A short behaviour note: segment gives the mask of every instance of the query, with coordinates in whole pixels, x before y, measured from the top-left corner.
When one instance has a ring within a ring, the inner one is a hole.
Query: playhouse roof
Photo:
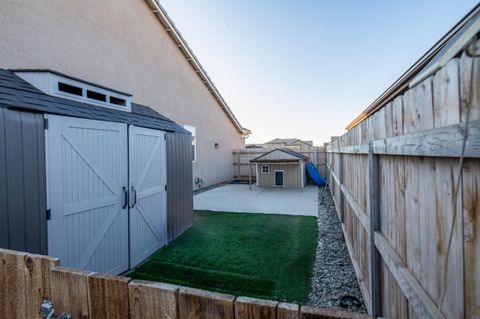
[[[279,161],[292,161],[292,160],[296,161],[305,160],[309,158],[298,152],[285,148],[277,148],[251,160],[251,162],[263,162],[272,161],[270,162]]]

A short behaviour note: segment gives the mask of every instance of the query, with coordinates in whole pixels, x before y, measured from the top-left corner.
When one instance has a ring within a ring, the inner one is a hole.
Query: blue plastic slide
[[[320,187],[322,187],[326,185],[326,181],[325,180],[320,174],[313,163],[312,162],[308,162],[306,165],[306,169],[308,173],[308,174],[312,179],[314,182],[314,183]]]

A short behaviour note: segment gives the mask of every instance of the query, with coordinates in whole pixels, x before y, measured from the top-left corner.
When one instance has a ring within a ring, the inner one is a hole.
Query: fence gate
[[[47,181],[48,205],[51,217],[48,223],[48,247],[49,255],[61,258],[63,266],[74,267],[107,273],[117,274],[128,270],[128,208],[125,204],[128,183],[127,150],[127,126],[123,124],[49,115],[46,133],[47,153]]]
[[[130,267],[134,267],[158,249],[167,243],[166,198],[166,148],[165,133],[161,131],[129,126],[129,162],[130,220]]]

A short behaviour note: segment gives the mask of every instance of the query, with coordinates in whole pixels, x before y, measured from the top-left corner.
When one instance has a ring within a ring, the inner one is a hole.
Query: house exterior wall
[[[40,254],[47,254],[46,190],[45,141],[43,115],[9,110],[0,107],[0,248],[4,248]]]
[[[258,186],[263,187],[274,187],[274,170],[284,170],[284,188],[301,188],[302,184],[301,182],[300,163],[296,164],[284,164],[262,163],[258,163]],[[270,168],[268,174],[262,174],[262,165],[268,165]]]
[[[122,91],[133,94],[133,101],[151,106],[157,111],[182,125],[190,125],[196,127],[197,135],[197,160],[193,165],[193,177],[202,178],[206,186],[230,179],[232,175],[231,166],[231,155],[232,149],[244,147],[241,134],[229,119],[160,23],[147,3],[141,0],[87,0],[81,1],[41,0],[25,3],[19,0],[7,0],[0,3],[0,68],[34,68],[51,69]],[[219,144],[220,148],[215,148],[215,143]]]
[[[192,180],[192,163],[190,159],[192,158],[191,135],[176,133],[167,133],[167,187],[167,233],[169,242],[176,238],[191,226],[193,221],[193,192],[189,182]]]

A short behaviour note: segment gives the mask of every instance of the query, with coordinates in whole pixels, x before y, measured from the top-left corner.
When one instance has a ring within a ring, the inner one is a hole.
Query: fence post
[[[237,178],[240,179],[241,170],[240,159],[240,152],[237,152],[237,159],[236,163],[237,167]]]
[[[332,172],[335,172],[334,168],[335,154],[333,151],[331,154],[330,152],[330,172],[329,181],[328,181],[330,189],[332,193],[332,197],[335,197],[335,182],[333,178]]]
[[[381,285],[380,276],[381,256],[375,245],[375,232],[380,230],[379,187],[379,164],[378,155],[373,154],[373,143],[369,142],[369,198],[370,236],[370,243],[371,261],[370,265],[371,283],[372,311],[372,317],[375,318],[381,316]]]

